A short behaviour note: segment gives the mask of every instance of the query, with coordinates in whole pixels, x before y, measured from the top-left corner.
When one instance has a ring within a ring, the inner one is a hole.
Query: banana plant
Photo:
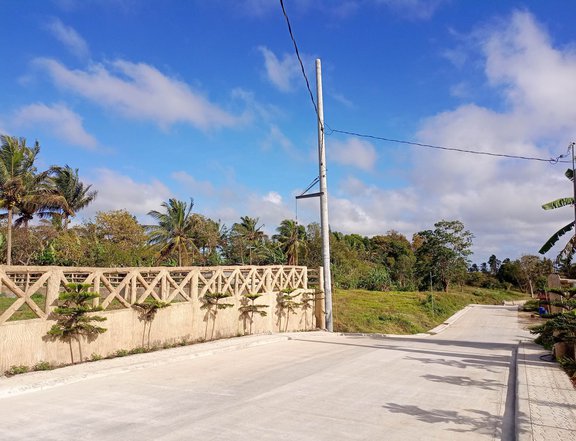
[[[560,239],[563,236],[574,228],[574,221],[572,221],[553,234],[541,248],[539,251],[540,254],[544,254],[550,250]],[[564,260],[570,259],[576,251],[576,236],[572,236],[568,241],[564,248],[560,252],[557,257],[557,262]],[[563,197],[547,203],[541,206],[545,210],[550,210],[574,205],[574,197]],[[572,168],[565,171],[565,175],[570,181],[574,182],[574,174]]]

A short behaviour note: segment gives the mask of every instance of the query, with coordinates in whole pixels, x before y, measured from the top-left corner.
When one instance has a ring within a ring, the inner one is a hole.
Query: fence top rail
[[[223,270],[228,271],[262,269],[260,270],[270,269],[274,270],[289,269],[303,270],[308,268],[304,266],[272,265],[261,266],[253,265],[205,266],[169,267],[164,266],[152,267],[79,267],[57,266],[44,266],[0,265],[0,270],[9,273],[41,273],[53,270],[60,270],[67,273],[82,273],[100,271],[111,273],[125,273],[133,271],[144,272],[154,272],[165,271],[174,272],[209,271]]]

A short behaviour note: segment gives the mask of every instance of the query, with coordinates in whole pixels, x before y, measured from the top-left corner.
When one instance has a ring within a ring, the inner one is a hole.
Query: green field
[[[525,294],[513,291],[493,290],[478,288],[464,287],[462,291],[456,290],[446,292],[434,292],[431,296],[430,292],[381,292],[358,290],[336,290],[333,296],[334,322],[334,330],[341,332],[380,333],[399,334],[410,334],[424,332],[433,328],[461,309],[470,304],[500,304],[505,300],[518,300],[527,299]]]

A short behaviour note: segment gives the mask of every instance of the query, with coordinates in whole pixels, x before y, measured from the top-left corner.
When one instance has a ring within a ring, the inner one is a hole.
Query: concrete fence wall
[[[323,296],[317,286],[321,286],[320,271],[296,266],[270,266],[159,268],[89,268],[0,266],[0,290],[3,296],[9,298],[11,305],[0,313],[0,373],[14,365],[32,366],[41,361],[58,364],[90,358],[94,355],[107,356],[119,350],[130,350],[142,346],[172,344],[182,341],[196,342],[239,335],[324,328]],[[57,304],[58,295],[71,282],[91,284],[91,290],[101,294],[93,303],[105,309],[97,314],[106,317],[106,321],[99,324],[108,330],[92,341],[82,340],[80,345],[47,340],[45,335],[55,322],[52,313]],[[159,310],[151,322],[143,321],[138,311],[131,306],[135,303],[143,303],[148,299],[169,302],[170,306]],[[240,308],[248,301],[243,295],[250,293],[262,294],[255,303],[265,306],[266,316],[243,314]],[[206,293],[227,293],[232,295],[221,302],[234,304],[229,308],[218,310],[204,308]],[[292,311],[282,308],[278,301],[278,294],[284,290],[290,290],[298,306]],[[22,320],[18,315],[24,309],[36,318]]]

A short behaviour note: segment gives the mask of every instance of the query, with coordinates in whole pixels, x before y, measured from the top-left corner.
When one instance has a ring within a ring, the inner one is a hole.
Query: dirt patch
[[[522,329],[527,330],[536,325],[537,325],[543,322],[539,315],[533,312],[518,311],[518,320],[520,325]]]

